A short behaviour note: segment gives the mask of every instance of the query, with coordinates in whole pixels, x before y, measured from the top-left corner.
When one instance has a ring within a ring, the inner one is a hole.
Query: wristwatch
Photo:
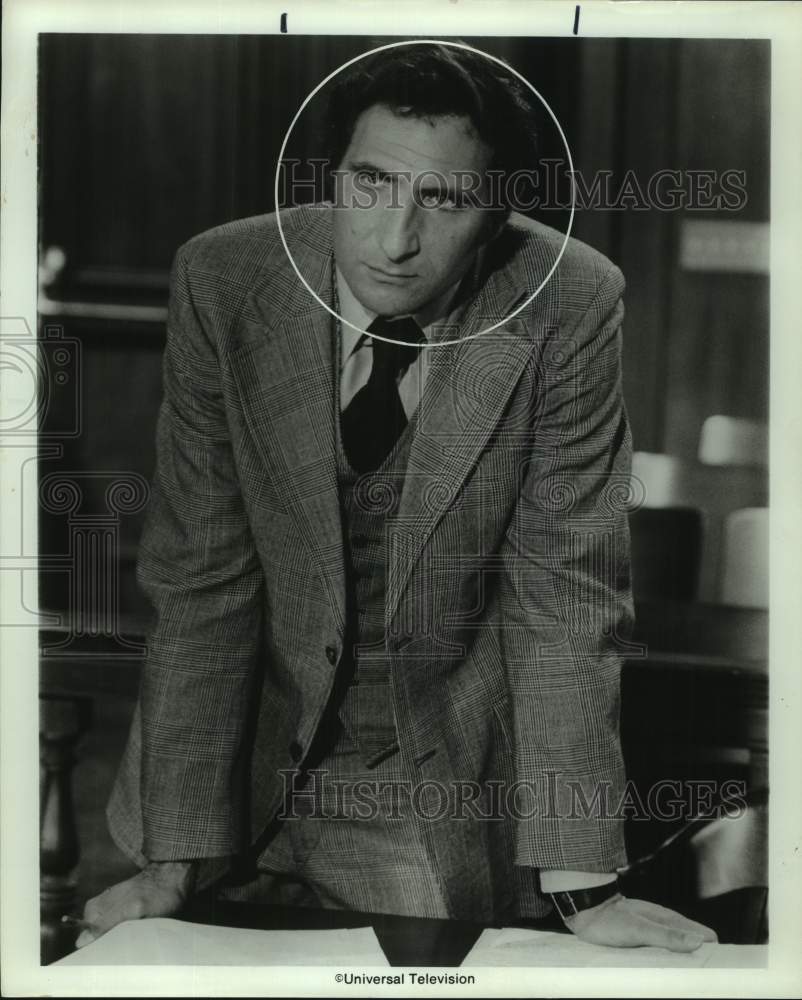
[[[573,916],[580,912],[597,906],[618,894],[619,890],[617,879],[602,885],[587,889],[554,892],[550,894],[552,901],[563,920]]]

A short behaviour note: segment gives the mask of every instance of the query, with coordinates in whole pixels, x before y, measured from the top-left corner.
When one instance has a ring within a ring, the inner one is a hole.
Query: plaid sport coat
[[[490,333],[470,337],[504,319],[541,284],[561,250],[563,235],[515,214],[488,249],[478,291],[464,309],[459,342],[435,347],[391,538],[386,587],[386,621],[393,702],[401,750],[426,793],[441,875],[454,914],[487,920],[516,905],[522,868],[611,870],[625,863],[622,820],[614,813],[625,783],[619,736],[619,670],[632,614],[627,520],[631,443],[621,386],[622,274],[603,255],[570,239],[557,269],[534,301]],[[107,814],[116,842],[137,861],[219,857],[246,851],[272,821],[286,786],[278,771],[296,768],[315,732],[347,640],[343,538],[335,465],[332,317],[302,284],[282,244],[273,215],[230,223],[190,240],[176,255],[172,279],[155,476],[139,558],[139,580],[157,612],[131,733]],[[324,302],[332,303],[331,209],[313,206],[282,212],[281,222],[295,266]]]

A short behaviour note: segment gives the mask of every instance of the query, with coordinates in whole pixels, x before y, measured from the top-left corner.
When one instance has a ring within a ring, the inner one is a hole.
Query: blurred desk
[[[635,640],[644,646],[646,657],[625,660],[621,688],[621,734],[627,773],[639,799],[627,825],[627,846],[631,859],[647,854],[688,821],[716,808],[722,799],[738,797],[768,786],[768,615],[767,611],[707,604],[662,602],[637,606]],[[678,791],[665,816],[654,816],[654,790],[671,785]],[[645,803],[644,815],[637,815],[640,803]]]
[[[647,646],[647,657],[651,659],[657,654],[665,661],[665,654],[674,654],[679,665],[683,657],[689,657],[695,662],[714,668],[717,661],[757,673],[765,673],[768,659],[768,612],[764,610],[697,602],[641,602],[636,605],[636,620],[633,640]]]
[[[340,918],[333,927],[332,911],[305,910],[294,912],[287,908],[262,907],[262,913],[250,911],[248,926],[209,925],[183,919],[155,919],[125,922],[85,948],[64,957],[57,965],[77,967],[190,966],[197,983],[205,967],[224,966],[355,967],[361,971],[390,966],[419,970],[442,967],[491,967],[644,968],[765,967],[767,948],[707,943],[693,952],[679,953],[656,947],[624,948],[603,947],[580,941],[570,933],[520,927],[483,928],[458,922],[421,920],[407,917],[381,917],[335,911]]]
[[[537,931],[543,943],[548,938],[557,965],[558,952],[565,956],[577,942],[555,911],[542,919],[503,924],[487,925],[467,921],[411,917],[330,909],[321,909],[225,901],[216,898],[211,888],[191,899],[179,917],[190,922],[236,928],[256,928],[266,930],[332,929],[372,927],[390,966],[460,966],[486,930],[520,940]],[[696,902],[672,900],[679,911],[715,930],[722,945],[751,945],[764,942],[748,919],[753,907],[752,890],[739,890]],[[671,964],[672,954],[661,949],[634,949],[643,953],[632,962],[622,953],[596,956],[598,965]],[[640,891],[649,888],[648,883],[623,876],[622,891],[627,895],[648,897]],[[736,957],[730,948],[725,962],[747,965],[754,961],[758,948],[735,949],[744,954]],[[533,955],[530,965],[547,964],[542,955]],[[594,965],[593,961],[583,961],[581,957],[577,964]],[[706,955],[704,963],[695,960],[692,964],[707,964],[710,958]]]
[[[767,784],[768,636],[768,615],[767,611],[693,603],[639,604],[634,640],[642,645],[646,656],[625,660],[622,678],[622,739],[631,747],[628,762],[636,766],[664,764],[666,753],[676,760],[692,760],[701,748],[706,748],[699,761],[708,764],[715,759],[745,766],[750,786],[757,787]]]

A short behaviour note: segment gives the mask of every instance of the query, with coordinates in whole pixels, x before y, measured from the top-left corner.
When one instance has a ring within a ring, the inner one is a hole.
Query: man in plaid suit
[[[124,918],[175,913],[194,889],[214,883],[229,897],[485,921],[542,916],[555,903],[571,930],[588,940],[615,945],[654,944],[689,951],[712,933],[665,909],[619,895],[615,872],[625,861],[621,816],[614,814],[625,784],[618,729],[620,656],[631,614],[626,511],[631,443],[621,392],[622,275],[596,251],[559,234],[512,212],[488,182],[531,164],[531,109],[516,78],[496,62],[457,46],[411,44],[363,60],[336,88],[330,107],[336,194],[329,202],[228,224],[192,240],[177,253],[173,275],[156,473],[140,558],[140,581],[157,611],[136,715],[108,813],[112,833],[143,872],[87,903],[83,944]]]

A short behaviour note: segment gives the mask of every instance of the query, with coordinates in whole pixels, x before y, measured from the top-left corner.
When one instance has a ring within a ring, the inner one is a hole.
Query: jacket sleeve
[[[240,792],[247,715],[255,696],[263,612],[263,576],[243,503],[223,405],[220,366],[212,331],[205,328],[193,303],[184,248],[177,253],[172,275],[166,349],[163,364],[164,396],[157,428],[157,463],[139,555],[138,578],[156,613],[141,685],[141,786],[143,854],[152,861],[226,856],[236,851],[244,834]]]
[[[532,453],[520,469],[520,493],[503,545],[505,568],[501,607],[502,640],[510,700],[511,734],[517,795],[515,843],[515,863],[542,869],[609,872],[625,863],[623,823],[617,812],[625,782],[619,732],[620,658],[632,620],[627,509],[630,488],[631,438],[623,400],[620,356],[624,277],[612,265],[601,279],[591,304],[573,325],[555,332],[546,343],[541,360]]]

